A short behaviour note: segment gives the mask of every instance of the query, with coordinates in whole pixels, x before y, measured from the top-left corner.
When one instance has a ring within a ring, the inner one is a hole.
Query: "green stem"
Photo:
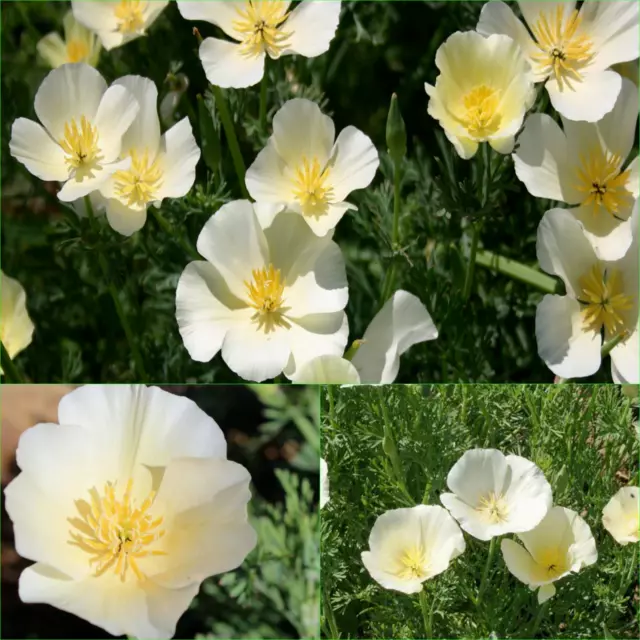
[[[498,536],[494,536],[491,540],[486,562],[484,568],[480,585],[477,598],[476,604],[479,605],[481,601],[486,586],[489,573],[497,545]]]
[[[401,161],[394,162],[394,205],[393,216],[392,239],[392,246],[394,253],[398,248],[400,240],[399,224],[400,214]],[[396,267],[394,261],[388,270],[384,281],[379,308],[381,308],[389,298],[393,292],[396,274]]]
[[[108,263],[100,245],[97,250],[98,259],[104,278],[106,282],[122,327],[125,333],[135,364],[141,382],[147,382],[148,378],[136,341],[118,295],[118,291],[111,278]],[[97,221],[94,214],[90,196],[86,195],[84,199],[88,218],[93,231],[97,236],[99,232]]]
[[[534,638],[539,628],[541,622],[548,607],[549,601],[548,601],[539,606],[537,614],[533,625],[532,630],[528,635],[532,638]]]
[[[624,330],[613,338],[602,345],[601,352],[601,358],[603,359],[610,354],[613,349],[622,341],[629,337],[628,331]]]
[[[3,374],[5,378],[5,383],[16,383],[21,384],[25,382],[23,377],[9,355],[3,343],[0,341],[1,353],[1,365]]]
[[[337,424],[335,420],[335,402],[333,394],[333,385],[327,385],[326,387],[328,396],[329,404],[329,419],[332,426],[335,430],[337,428]]]
[[[149,209],[154,217],[158,224],[169,237],[178,242],[187,254],[194,260],[202,260],[202,258],[196,249],[192,246],[190,242],[184,238],[183,234],[176,231],[168,221],[163,216],[159,209],[152,205]]]
[[[268,67],[266,60],[269,56],[265,56],[265,65],[263,77],[261,82],[260,93],[259,118],[259,124],[261,133],[266,134],[267,126],[267,106],[268,84]]]
[[[326,589],[323,589],[324,611],[324,615],[328,622],[331,634],[331,640],[338,640],[340,636],[338,631],[334,613],[331,604],[329,595]]]
[[[477,223],[472,223],[472,235],[470,251],[465,278],[463,292],[463,300],[468,300],[470,296],[474,275],[476,261],[476,257],[479,240],[479,228]]]
[[[511,259],[505,258],[489,251],[481,251],[476,254],[476,263],[481,266],[491,269],[527,284],[531,285],[545,293],[558,293],[559,289],[557,280],[543,273],[537,269],[533,268]]]
[[[239,182],[242,194],[245,199],[250,199],[245,183],[245,168],[234,126],[226,99],[222,90],[217,86],[211,85],[217,107],[232,157],[235,169]]]
[[[419,598],[422,611],[425,634],[425,639],[430,640],[432,637],[432,621],[433,609],[429,610],[426,593],[424,587],[419,594]]]

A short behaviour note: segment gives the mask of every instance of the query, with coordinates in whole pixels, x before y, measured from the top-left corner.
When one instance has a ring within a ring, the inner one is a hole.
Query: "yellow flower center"
[[[316,157],[310,164],[306,156],[302,160],[302,166],[296,170],[293,193],[295,198],[300,204],[303,215],[314,216],[318,217],[325,214],[332,199],[334,194],[333,188],[325,185],[328,179],[330,171],[328,167],[323,168]]]
[[[501,115],[498,110],[500,102],[499,94],[496,90],[484,85],[480,85],[464,96],[463,100],[464,108],[461,122],[471,137],[477,140],[485,140],[497,131],[500,125],[501,119]]]
[[[85,60],[89,53],[89,48],[87,42],[77,39],[66,42],[67,61],[70,63],[77,63]]]
[[[65,123],[64,132],[64,138],[58,142],[66,154],[65,162],[70,168],[71,176],[81,181],[85,177],[94,177],[94,171],[103,169],[100,163],[103,159],[99,145],[99,138],[97,127],[93,126],[86,117],[82,115],[79,127],[75,119]]]
[[[100,576],[112,568],[124,583],[129,568],[139,581],[145,578],[137,563],[142,557],[166,555],[164,551],[149,549],[152,545],[164,535],[165,531],[159,528],[163,521],[162,517],[153,518],[148,512],[155,500],[155,492],[151,492],[138,508],[130,496],[133,482],[130,478],[121,501],[116,496],[116,485],[111,483],[106,484],[102,496],[94,487],[89,491],[90,503],[84,500],[75,501],[80,517],[69,518],[69,521],[77,531],[70,530],[71,540],[69,544],[78,547],[91,556],[89,563],[96,566],[94,576]]]
[[[141,156],[133,149],[130,154],[132,160],[130,169],[116,172],[114,176],[116,182],[115,189],[116,194],[125,200],[128,206],[144,207],[147,203],[157,199],[157,191],[162,184],[161,180],[163,173],[158,164],[158,160],[151,162],[147,149]]]
[[[117,30],[123,34],[130,34],[137,33],[143,30],[145,22],[144,16],[144,12],[147,2],[140,0],[123,0],[114,8],[114,13],[118,23]]]
[[[239,18],[233,22],[234,29],[242,36],[241,51],[246,57],[256,57],[265,51],[272,58],[278,58],[281,52],[287,45],[285,41],[289,38],[291,34],[282,32],[280,27],[290,14],[286,10],[286,4],[279,0],[248,0],[243,7],[236,7]]]
[[[594,215],[603,210],[616,218],[623,208],[629,210],[633,203],[633,194],[626,188],[630,175],[629,169],[621,173],[623,159],[620,155],[604,152],[599,146],[591,151],[588,156],[581,156],[581,167],[577,170],[578,182],[576,189],[586,195],[582,204],[591,207]]]
[[[531,28],[540,52],[533,54],[534,61],[539,65],[541,72],[548,76],[554,75],[562,92],[565,85],[571,90],[571,80],[582,81],[581,71],[590,63],[593,57],[591,40],[584,34],[578,33],[582,20],[577,9],[565,20],[563,4],[558,4],[555,10],[541,11],[539,18]]]
[[[565,554],[561,553],[557,548],[548,548],[537,552],[536,563],[542,567],[547,579],[554,579],[567,572],[570,568]]]
[[[476,509],[484,519],[487,522],[491,524],[498,524],[506,521],[508,517],[509,511],[507,503],[503,496],[494,492],[491,492],[480,499],[480,504]]]
[[[397,577],[405,580],[422,579],[428,575],[428,569],[426,559],[426,553],[423,545],[418,545],[404,550],[398,559],[398,568],[396,573]]]
[[[608,271],[603,271],[601,263],[597,262],[588,273],[580,278],[579,283],[581,290],[578,300],[582,306],[583,323],[585,328],[599,332],[603,326],[608,334],[612,335],[625,324],[621,312],[629,310],[633,307],[632,297],[623,293],[623,277],[619,270],[612,269]]]
[[[253,282],[244,281],[248,294],[249,306],[257,310],[252,319],[258,323],[260,329],[264,329],[267,334],[277,327],[290,328],[289,324],[282,315],[286,309],[283,305],[285,301],[283,296],[286,282],[282,278],[280,270],[270,264],[265,268],[252,270]]]

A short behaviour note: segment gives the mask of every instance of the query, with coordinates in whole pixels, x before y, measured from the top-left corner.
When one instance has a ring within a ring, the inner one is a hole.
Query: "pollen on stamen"
[[[291,34],[282,31],[281,26],[289,16],[287,9],[287,3],[277,0],[249,0],[240,7],[235,7],[239,18],[233,22],[234,29],[242,38],[240,46],[241,53],[247,57],[256,57],[265,51],[271,58],[278,58],[287,45],[287,41]]]
[[[276,327],[290,328],[290,325],[283,315],[286,310],[284,306],[285,301],[284,297],[285,283],[280,270],[275,268],[273,263],[261,269],[253,269],[252,274],[252,281],[244,281],[247,292],[249,306],[257,310],[252,319],[258,324],[258,328],[268,333],[274,331]]]
[[[157,159],[152,162],[147,149],[142,155],[133,149],[130,153],[131,161],[131,169],[116,172],[114,176],[115,182],[115,193],[126,201],[128,207],[142,207],[157,199],[157,194],[162,184],[163,172]]]
[[[311,162],[304,156],[301,161],[301,166],[297,168],[295,173],[293,195],[299,203],[303,215],[319,217],[327,213],[328,208],[334,196],[334,191],[332,187],[327,185],[330,173],[329,167],[323,167],[316,157]]]
[[[144,16],[144,11],[147,4],[146,0],[122,0],[114,9],[114,14],[118,23],[118,31],[124,34],[140,33],[144,28],[145,21]]]
[[[81,181],[86,177],[93,178],[95,172],[102,169],[101,163],[103,159],[99,146],[99,136],[97,128],[83,115],[80,119],[80,125],[74,118],[64,124],[64,137],[58,142],[65,153],[65,162],[69,169],[71,177]]]

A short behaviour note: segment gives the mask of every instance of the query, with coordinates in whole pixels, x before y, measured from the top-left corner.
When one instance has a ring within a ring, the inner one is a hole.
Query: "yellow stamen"
[[[498,524],[507,520],[509,513],[507,502],[502,495],[494,492],[491,492],[480,499],[480,503],[476,510],[479,511],[481,516],[490,524]]]
[[[271,58],[278,58],[287,45],[286,41],[292,33],[284,33],[281,29],[282,23],[288,18],[289,14],[286,10],[286,4],[279,0],[248,0],[243,6],[236,8],[239,18],[233,22],[234,29],[242,36],[241,51],[246,57],[256,57],[265,51]]]
[[[258,323],[260,329],[264,329],[266,333],[273,331],[276,326],[286,328],[291,327],[282,314],[287,310],[283,305],[285,301],[283,296],[286,282],[282,279],[281,271],[272,264],[265,268],[252,270],[253,282],[244,281],[247,290],[249,301],[249,306],[257,310],[252,319]]]
[[[633,196],[627,188],[631,170],[621,171],[623,159],[620,155],[603,151],[598,144],[586,155],[581,155],[581,167],[577,170],[578,182],[575,186],[578,191],[586,194],[582,204],[591,207],[594,215],[603,210],[615,217],[625,211],[629,212],[633,203]]]
[[[325,214],[332,199],[334,194],[333,188],[325,186],[327,180],[330,172],[329,167],[322,168],[316,157],[310,164],[306,157],[302,158],[302,166],[297,169],[294,181],[294,196],[300,204],[303,215],[318,217]]]
[[[132,161],[130,170],[116,172],[114,176],[116,182],[115,189],[116,194],[126,200],[128,206],[141,207],[157,199],[157,192],[162,184],[161,180],[163,172],[159,165],[158,160],[151,162],[147,149],[141,156],[133,149],[130,153]]]
[[[539,18],[531,27],[537,46],[541,51],[532,55],[533,59],[539,66],[541,72],[548,76],[554,75],[557,80],[560,91],[566,87],[572,89],[571,80],[581,82],[583,77],[581,73],[593,58],[592,47],[592,41],[583,33],[578,33],[583,19],[576,8],[565,20],[563,4],[558,4],[555,10],[541,11]]]
[[[404,580],[423,579],[428,575],[428,571],[425,548],[421,545],[417,545],[403,550],[398,559],[398,567],[396,571],[396,576]]]
[[[66,154],[65,161],[70,170],[70,177],[74,177],[81,182],[86,177],[94,178],[94,172],[102,169],[101,162],[103,158],[99,145],[99,135],[96,127],[92,125],[86,117],[82,115],[79,128],[75,118],[64,124],[64,138],[58,142]]]
[[[91,566],[96,565],[94,576],[100,576],[112,569],[122,582],[126,580],[129,567],[137,580],[144,580],[145,576],[138,566],[137,559],[152,555],[166,555],[165,551],[147,549],[164,535],[165,531],[157,528],[164,522],[162,516],[155,519],[147,512],[154,503],[155,492],[151,492],[141,506],[137,508],[131,497],[133,480],[129,479],[122,500],[116,499],[115,484],[106,483],[102,497],[95,488],[90,490],[90,504],[83,500],[76,501],[79,517],[69,518],[69,521],[78,532],[71,530],[68,544],[78,547],[91,556],[88,561]]]
[[[478,141],[484,141],[498,130],[501,120],[501,115],[498,110],[500,102],[499,93],[495,90],[485,85],[480,85],[464,96],[463,100],[464,108],[460,121],[467,131],[470,137]]]
[[[67,59],[68,63],[75,63],[84,61],[89,53],[89,45],[84,41],[76,39],[68,41],[66,45]]]
[[[633,307],[633,300],[631,296],[625,294],[622,273],[618,270],[612,269],[603,271],[601,263],[597,262],[586,275],[580,278],[579,283],[581,290],[578,300],[582,306],[583,325],[586,329],[598,332],[604,327],[608,336],[612,336],[626,324],[621,312],[629,310]]]
[[[537,564],[541,566],[545,574],[546,579],[555,579],[568,571],[570,566],[565,554],[561,553],[557,548],[548,548],[541,550],[537,550],[535,559]]]
[[[146,8],[147,2],[143,0],[122,0],[114,9],[114,14],[118,21],[117,29],[120,33],[127,34],[139,33],[143,31],[145,23],[144,12]]]

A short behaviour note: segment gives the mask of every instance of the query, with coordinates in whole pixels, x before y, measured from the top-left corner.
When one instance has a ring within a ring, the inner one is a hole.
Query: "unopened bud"
[[[402,117],[398,103],[397,96],[394,92],[392,96],[387,120],[386,133],[386,140],[389,154],[395,163],[399,163],[403,159],[406,154],[407,148],[407,138],[405,124]]]

